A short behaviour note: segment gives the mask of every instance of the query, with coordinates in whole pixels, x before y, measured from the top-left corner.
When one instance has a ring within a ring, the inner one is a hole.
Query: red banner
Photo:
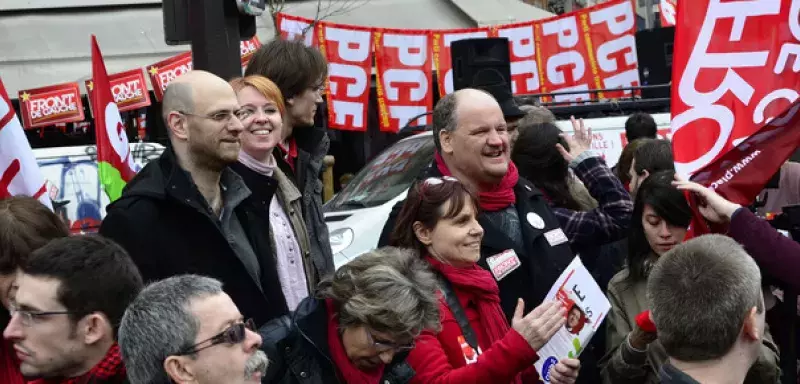
[[[675,26],[676,20],[676,6],[677,0],[659,0],[659,9],[661,24],[662,27],[668,27]]]
[[[252,56],[259,47],[263,46],[257,36],[255,36],[248,40],[240,42],[240,48],[241,64],[243,68],[246,68]]]
[[[320,49],[327,59],[329,66],[329,75],[326,89],[329,117],[328,125],[332,128],[355,131],[366,131],[367,125],[367,114],[372,68],[372,29],[321,23],[318,29],[319,35]]]
[[[718,159],[800,98],[800,78],[797,74],[800,69],[800,1],[753,0],[729,2],[716,0],[679,1],[673,61],[672,114],[673,145],[677,170],[683,175],[693,174],[703,167]],[[759,171],[770,177],[784,160],[762,150],[763,156],[772,159],[772,167],[762,166]]]
[[[451,30],[433,31],[432,36],[433,36],[432,45],[434,63],[436,67],[438,87],[440,96],[454,92],[453,83],[452,64],[450,50],[452,42],[465,39],[489,37],[490,32],[488,27],[483,28],[465,29]]]
[[[313,20],[311,19],[289,15],[282,13],[277,13],[277,25],[280,32],[281,39],[286,40],[303,40],[306,46],[318,46],[317,33],[315,30],[319,23],[317,23],[312,26]]]
[[[583,31],[586,37],[594,89],[605,89],[626,88],[639,85],[638,61],[637,56],[635,34],[636,30],[634,5],[632,0],[607,1],[595,7],[581,11],[580,17]],[[598,92],[595,98],[611,98],[630,97],[632,92],[628,91]]]
[[[19,98],[22,116],[23,124],[26,129],[49,126],[61,123],[75,122],[84,120],[84,112],[78,83],[66,83],[41,88],[19,91]]]
[[[432,52],[430,46],[431,34],[426,31],[396,30],[383,29],[374,31],[374,40],[376,79],[380,125],[381,131],[396,133],[413,118],[432,109]],[[422,126],[428,123],[428,117],[424,116],[416,120]]]
[[[536,56],[536,48],[533,22],[525,22],[495,27],[492,31],[492,36],[499,37],[503,37],[509,39],[510,68],[512,80],[512,94],[532,94],[540,92],[540,79]]]
[[[147,67],[147,71],[150,75],[151,81],[157,101],[161,101],[163,97],[163,93],[170,82],[179,76],[192,70],[192,59],[191,52],[186,52],[159,62]]]
[[[587,38],[590,34],[584,32],[579,26],[579,16],[586,10],[582,10],[546,20],[535,24],[538,58],[538,66],[542,82],[541,93],[576,91],[577,92],[587,90],[594,84],[592,76],[587,45]],[[590,99],[590,93],[575,93],[577,94],[558,95],[554,97],[554,101],[581,101]]]
[[[146,107],[151,104],[149,93],[144,75],[141,69],[135,69],[133,70],[115,74],[109,76],[111,92],[120,111],[127,111]],[[90,106],[92,106],[93,100],[95,93],[94,88],[94,84],[92,80],[86,80],[85,83]],[[92,110],[93,114],[97,112]]]

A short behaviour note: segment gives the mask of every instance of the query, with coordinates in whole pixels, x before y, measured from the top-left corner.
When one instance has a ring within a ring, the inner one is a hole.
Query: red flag
[[[672,102],[673,145],[677,170],[684,175],[692,175],[692,180],[716,190],[721,195],[738,204],[749,205],[771,177],[790,156],[800,143],[800,129],[795,129],[799,122],[795,114],[799,107],[800,65],[797,47],[800,42],[800,26],[797,21],[800,14],[800,3],[787,1],[759,0],[724,2],[716,0],[679,1],[674,51]],[[692,227],[695,231],[701,223],[694,219]]]
[[[677,5],[676,7],[677,0],[659,0],[659,7],[661,23],[661,27],[668,27],[675,26],[676,22],[676,13]]]
[[[0,79],[0,200],[14,195],[25,195],[35,197],[48,207],[52,207],[49,197],[46,193],[46,185],[28,140],[12,106],[3,84]]]
[[[123,187],[135,176],[133,159],[131,155],[126,131],[117,106],[112,95],[109,79],[100,50],[94,35],[92,35],[92,70],[94,86],[94,96],[92,101],[95,118],[95,126],[97,149],[98,170],[102,184],[111,201],[116,200],[121,195]]]

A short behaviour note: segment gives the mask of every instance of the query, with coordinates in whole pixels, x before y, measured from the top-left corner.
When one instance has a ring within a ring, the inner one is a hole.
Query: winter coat
[[[477,337],[480,355],[466,342],[459,324],[444,299],[440,299],[440,311],[442,318],[442,329],[438,334],[424,330],[415,342],[415,347],[409,354],[407,361],[417,373],[412,382],[416,384],[487,383],[508,384],[522,371],[524,382],[538,383],[538,376],[533,365],[538,358],[537,354],[517,331],[510,329],[504,337],[490,344],[474,304],[470,304],[459,297],[466,316]]]
[[[325,129],[321,127],[313,127],[309,128],[296,128],[293,133],[298,149],[298,155],[292,168],[279,156],[278,165],[287,177],[294,182],[302,197],[302,211],[310,243],[310,255],[314,265],[314,269],[320,273],[320,278],[333,273],[335,269],[328,230],[322,210],[322,196],[323,184],[321,180],[321,174],[324,164],[323,162],[330,146],[330,140]]]
[[[274,320],[260,328],[259,332],[263,339],[262,350],[268,355],[270,362],[267,373],[261,383],[282,384],[345,384],[339,378],[335,367],[332,362],[328,346],[328,311],[324,300],[310,297],[302,301],[294,313]],[[407,384],[415,373],[405,361],[407,353],[396,354],[394,359],[385,369],[380,384]]]
[[[269,201],[257,200],[251,195],[233,210],[258,260],[260,271],[260,282],[255,279],[233,247],[236,238],[226,238],[221,228],[219,218],[214,214],[188,174],[178,164],[174,152],[169,148],[160,158],[147,164],[124,189],[122,197],[108,206],[107,215],[100,228],[101,234],[117,242],[128,252],[139,269],[145,281],[154,281],[181,274],[200,274],[220,280],[226,293],[230,296],[245,318],[252,318],[258,326],[289,312],[282,294],[269,239],[269,218],[266,213]],[[239,176],[227,168],[229,178],[243,184]]]
[[[668,355],[658,340],[650,344],[644,354],[631,349],[627,341],[628,334],[636,327],[635,317],[640,313],[651,308],[646,296],[646,280],[629,283],[628,278],[628,269],[624,269],[611,280],[607,294],[612,308],[605,320],[606,324],[608,352],[600,363],[604,384],[659,384],[658,371],[667,361]],[[773,342],[768,329],[766,329],[759,358],[751,368],[744,383],[760,384],[777,383],[779,376],[777,347]]]

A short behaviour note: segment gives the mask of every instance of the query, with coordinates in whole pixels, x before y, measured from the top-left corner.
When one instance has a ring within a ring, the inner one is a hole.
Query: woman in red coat
[[[477,220],[478,209],[477,198],[453,177],[428,178],[412,187],[398,218],[391,245],[419,250],[437,274],[443,287],[440,308],[442,315],[442,329],[440,333],[424,332],[417,338],[415,347],[406,360],[416,372],[411,383],[517,383],[538,382],[538,376],[533,366],[538,357],[536,352],[566,323],[567,310],[558,302],[546,302],[523,316],[524,303],[520,299],[510,327],[501,309],[498,285],[491,272],[475,264],[479,261],[483,230]],[[577,359],[564,359],[548,372],[549,383],[570,384],[575,382],[580,365]],[[501,257],[511,270],[516,256],[506,252]]]

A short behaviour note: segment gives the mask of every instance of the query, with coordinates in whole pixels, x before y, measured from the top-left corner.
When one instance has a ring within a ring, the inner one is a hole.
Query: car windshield
[[[375,207],[390,201],[409,188],[420,172],[432,162],[435,146],[431,135],[421,135],[400,142],[387,149],[371,161],[352,179],[350,183],[325,206],[325,211],[331,212],[361,208]]]

